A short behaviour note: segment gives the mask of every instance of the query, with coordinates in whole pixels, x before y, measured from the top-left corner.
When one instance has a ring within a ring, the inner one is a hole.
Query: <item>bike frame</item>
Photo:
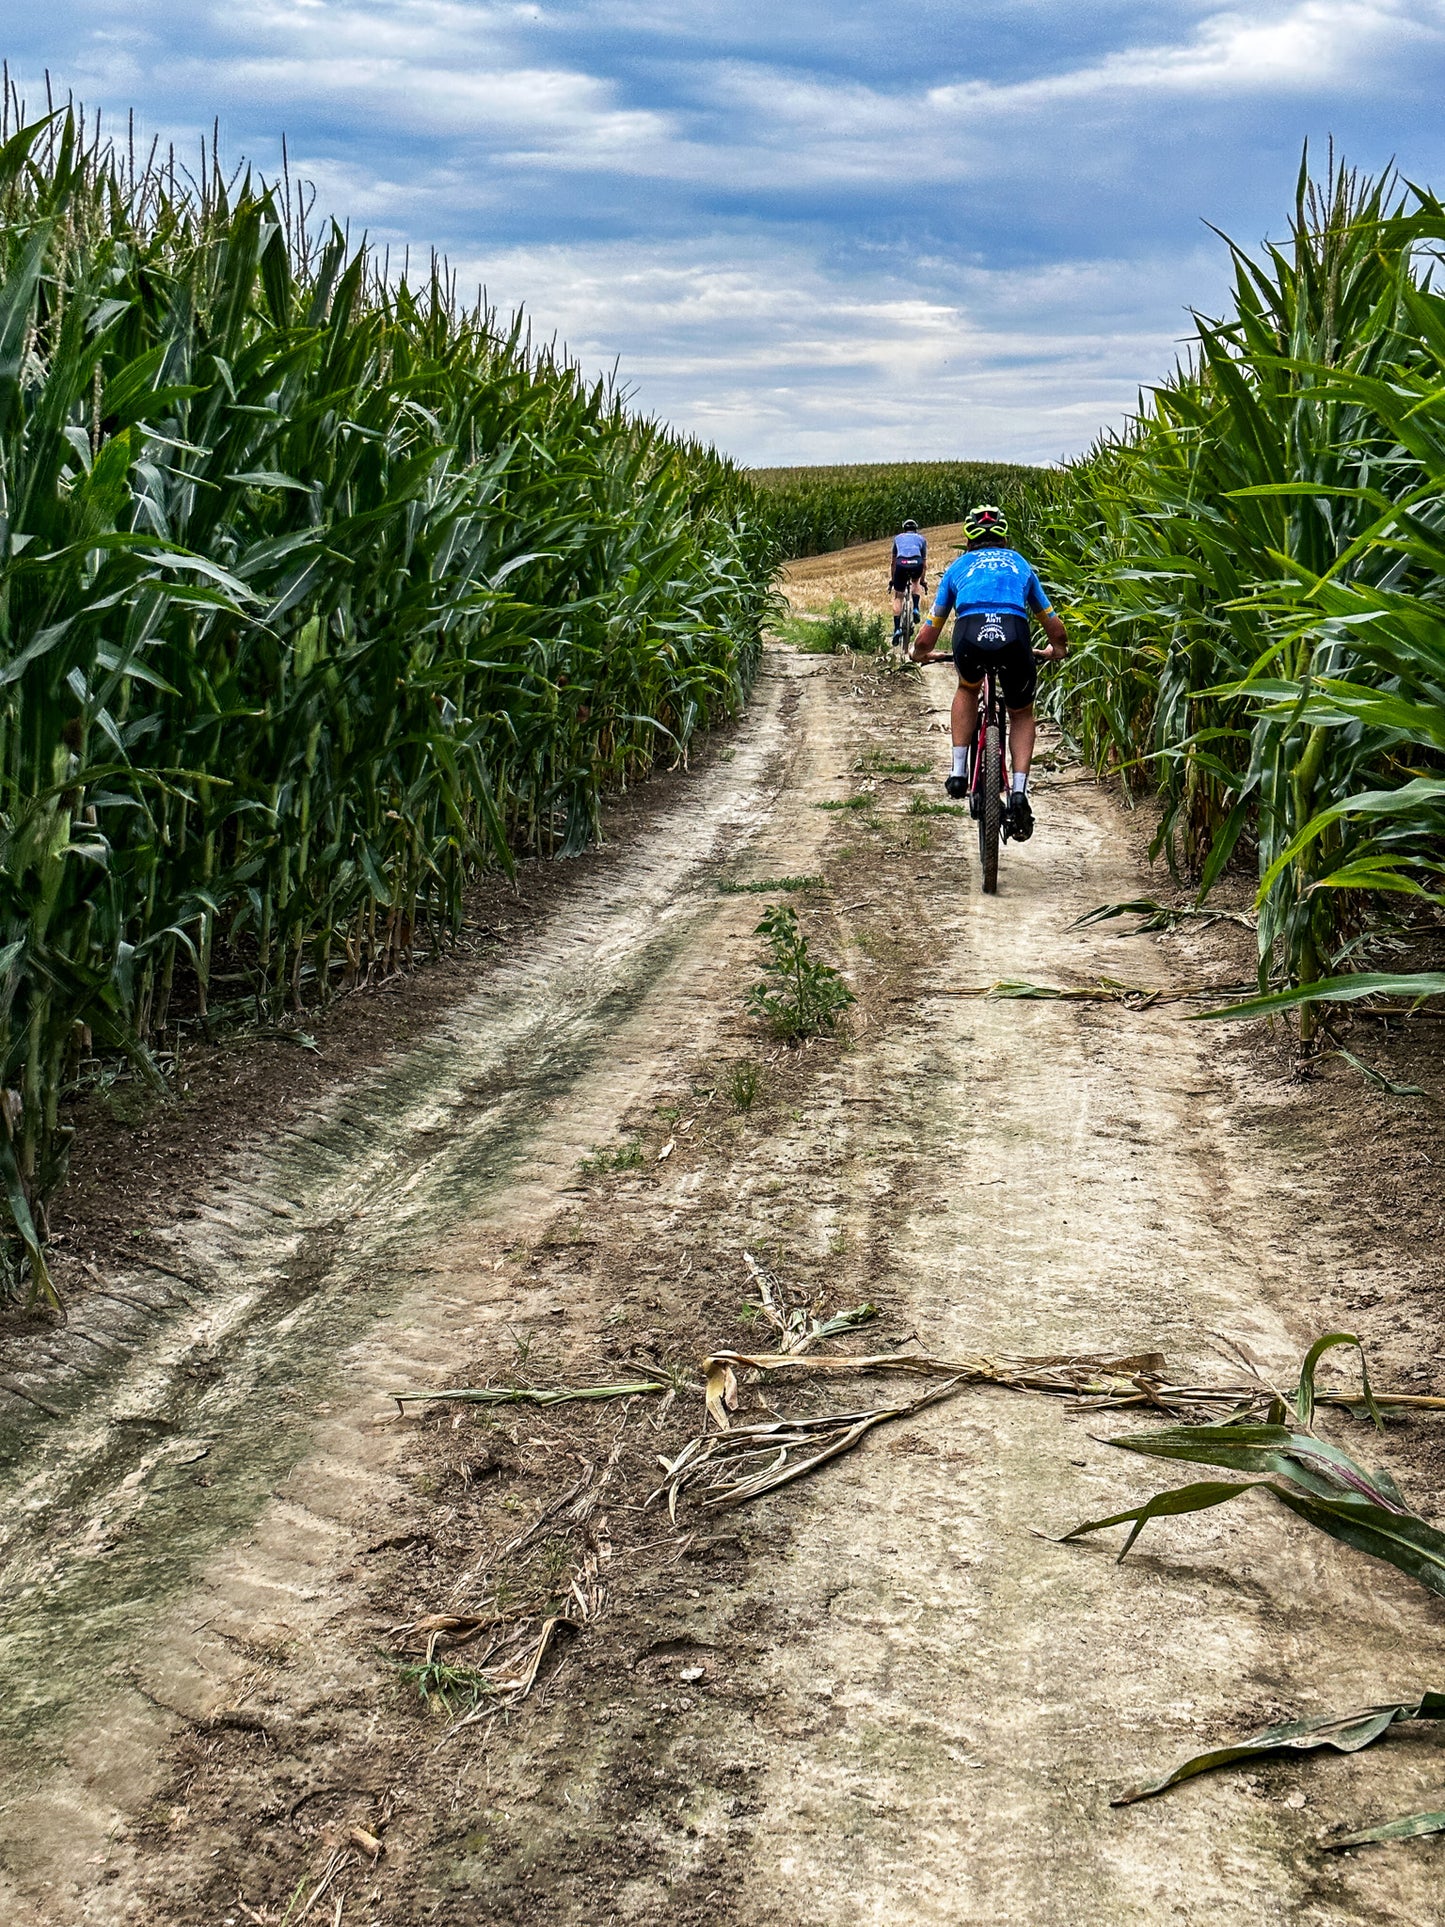
[[[991,723],[999,729],[1001,741],[1001,771],[1005,791],[1010,784],[1008,713],[1002,697],[1002,686],[992,671],[986,671],[979,693],[977,722],[971,760],[971,792],[975,805],[974,816],[978,815],[983,802],[984,750],[987,731]]]
[[[899,643],[906,658],[911,648],[912,638],[916,631],[919,619],[917,604],[921,602],[921,592],[924,587],[924,579],[920,577],[905,583],[901,596],[902,608],[899,618]],[[893,577],[890,570],[889,583],[890,595],[898,594],[893,585]]]

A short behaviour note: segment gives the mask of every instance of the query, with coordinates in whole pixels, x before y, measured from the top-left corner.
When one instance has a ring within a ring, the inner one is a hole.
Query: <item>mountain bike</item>
[[[982,890],[990,895],[997,892],[999,855],[1007,773],[1003,755],[1008,722],[1000,681],[991,670],[986,672],[979,694],[978,724],[971,762],[970,813],[977,821],[980,855]]]
[[[905,662],[910,655],[913,637],[919,624],[919,592],[926,586],[920,579],[905,582],[902,595],[903,608],[899,618],[895,644],[900,647]],[[890,589],[893,580],[890,576]]]
[[[1005,757],[1008,723],[1001,681],[993,671],[987,669],[979,693],[977,728],[971,756],[971,777],[968,807],[977,824],[982,888],[986,894],[997,894],[999,853],[1001,843],[1008,779]],[[933,663],[946,662],[953,667],[953,657],[936,655],[923,660]],[[1036,661],[1048,660],[1042,652],[1034,651]]]

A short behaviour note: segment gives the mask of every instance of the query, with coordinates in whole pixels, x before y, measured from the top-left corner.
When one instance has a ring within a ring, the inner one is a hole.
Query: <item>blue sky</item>
[[[0,46],[33,102],[47,66],[62,90],[189,149],[219,116],[224,153],[274,169],[285,130],[294,169],[316,181],[321,205],[396,247],[440,248],[505,309],[524,302],[539,333],[559,333],[587,367],[619,366],[639,405],[754,462],[881,460],[911,455],[1050,459],[1079,451],[1169,365],[1193,307],[1216,311],[1226,300],[1227,262],[1205,219],[1250,245],[1283,230],[1304,139],[1372,169],[1395,157],[1406,175],[1445,190],[1445,0],[1259,0],[1237,8],[1200,0],[998,0],[992,7],[933,0],[907,7],[870,0],[523,0],[52,0],[8,20]]]

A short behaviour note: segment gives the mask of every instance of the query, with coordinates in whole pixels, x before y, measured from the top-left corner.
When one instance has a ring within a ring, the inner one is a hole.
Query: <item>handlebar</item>
[[[950,652],[946,654],[935,653],[929,656],[913,660],[913,666],[926,666],[944,664],[953,665],[953,656]],[[1035,661],[1041,663],[1063,660],[1053,655],[1048,651],[1035,650],[1031,652]]]

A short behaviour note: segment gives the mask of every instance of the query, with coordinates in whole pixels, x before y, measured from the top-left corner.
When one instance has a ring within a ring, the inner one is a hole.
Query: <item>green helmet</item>
[[[980,504],[968,512],[963,523],[964,534],[970,542],[989,536],[1008,537],[1007,518],[1001,509],[991,504]]]

